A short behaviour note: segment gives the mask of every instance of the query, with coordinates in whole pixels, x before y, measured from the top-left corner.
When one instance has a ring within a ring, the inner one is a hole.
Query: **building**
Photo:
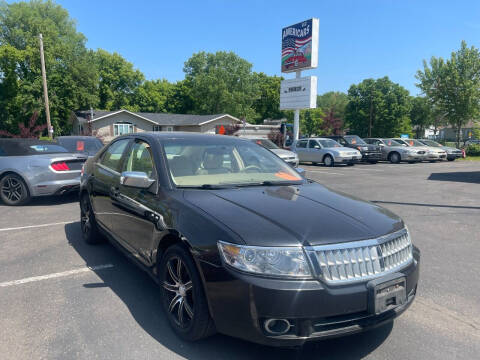
[[[92,110],[72,112],[71,121],[73,126],[72,135],[91,134],[101,137],[105,142],[109,142],[115,137],[122,134],[149,131],[182,131],[208,133],[216,133],[218,128],[223,125],[225,127],[231,126],[242,127],[242,121],[235,117],[227,114],[205,115],[197,115],[158,113],[147,113],[133,112],[126,110],[110,111]]]
[[[438,136],[437,138],[441,140],[450,141],[456,141],[456,130],[450,126],[446,126],[439,129]],[[460,141],[465,141],[474,138],[473,133],[475,126],[476,125],[474,121],[469,121],[463,128],[462,126],[460,137],[461,137]]]

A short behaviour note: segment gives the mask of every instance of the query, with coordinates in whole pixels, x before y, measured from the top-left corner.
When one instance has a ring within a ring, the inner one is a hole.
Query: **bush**
[[[480,156],[480,144],[470,144],[466,149],[466,155],[469,156]]]
[[[47,136],[40,136],[39,139],[40,140],[53,141]]]

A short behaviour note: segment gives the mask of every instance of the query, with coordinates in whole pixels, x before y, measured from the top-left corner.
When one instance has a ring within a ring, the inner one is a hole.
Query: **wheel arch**
[[[29,182],[23,174],[15,170],[11,169],[6,169],[0,173],[0,181],[6,176],[10,174],[12,174],[18,176],[23,180],[26,185],[29,197],[30,196],[34,196],[31,194],[33,194],[30,182]]]

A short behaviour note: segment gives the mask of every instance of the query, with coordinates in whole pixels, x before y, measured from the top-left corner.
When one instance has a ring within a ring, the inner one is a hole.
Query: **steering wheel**
[[[248,165],[250,166],[246,166],[243,170],[243,172],[249,173],[260,172],[263,170],[258,166],[256,165]]]

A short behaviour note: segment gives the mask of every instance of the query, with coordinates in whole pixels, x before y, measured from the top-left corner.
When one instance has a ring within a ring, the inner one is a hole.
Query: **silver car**
[[[399,163],[402,161],[413,163],[421,161],[425,159],[426,155],[426,150],[409,147],[396,141],[392,139],[376,138],[367,138],[363,140],[369,144],[377,145],[381,147],[382,155],[382,160],[390,161],[392,163]]]
[[[352,165],[361,160],[362,156],[360,151],[354,149],[341,146],[339,143],[331,139],[325,138],[310,138],[308,139],[302,139],[294,141],[291,148],[292,150],[297,153],[300,162],[312,162],[313,164],[322,163],[326,166],[333,166],[336,164],[343,164]]]
[[[425,144],[418,140],[414,139],[405,138],[403,139],[393,139],[396,141],[409,147],[411,147],[426,150],[426,155],[424,160],[428,161],[433,162],[446,159],[446,154],[445,150],[439,148],[431,147]]]
[[[19,205],[27,203],[32,197],[59,194],[63,194],[70,191],[78,190],[80,183],[80,175],[83,164],[88,157],[84,155],[68,153],[66,149],[53,142],[30,139],[0,139],[0,198],[6,205]]]
[[[456,148],[445,146],[435,141],[428,139],[419,139],[419,141],[427,146],[444,150],[446,153],[446,159],[449,161],[453,161],[458,158],[462,158],[463,154],[462,150]]]
[[[249,138],[249,140],[261,146],[266,148],[275,154],[283,160],[288,163],[293,167],[297,167],[299,163],[299,159],[296,153],[290,150],[282,149],[270,140],[261,138]]]

